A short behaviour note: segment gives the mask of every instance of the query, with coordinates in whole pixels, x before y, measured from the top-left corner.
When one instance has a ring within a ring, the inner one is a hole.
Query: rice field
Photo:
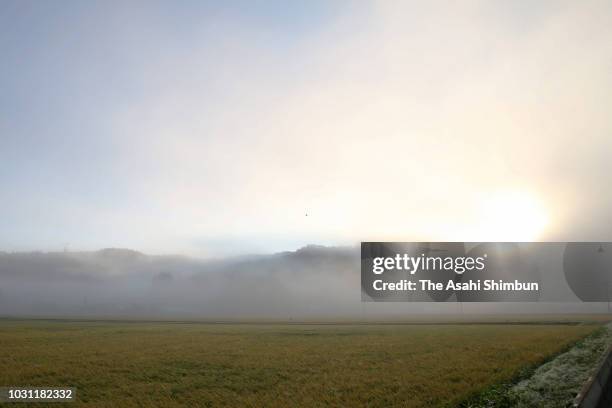
[[[526,367],[539,365],[597,329],[597,325],[545,324],[429,324],[425,325],[277,324],[216,324],[194,323],[103,322],[0,320],[0,386],[68,386],[77,388],[77,402],[66,405],[71,407],[152,406],[280,406],[450,407],[494,384],[513,378]],[[62,406],[51,402],[48,406]]]

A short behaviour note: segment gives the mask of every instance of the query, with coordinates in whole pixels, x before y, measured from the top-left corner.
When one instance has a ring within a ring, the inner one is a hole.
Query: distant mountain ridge
[[[312,309],[307,293],[324,293],[328,287],[343,294],[359,290],[359,254],[356,247],[328,247],[311,245],[296,250],[267,255],[253,255],[214,259],[200,259],[174,255],[149,255],[131,249],[119,248],[105,248],[97,251],[29,252],[0,253],[0,314],[67,315],[155,315],[175,314],[217,316],[251,313],[269,315],[293,309],[296,315],[303,309]],[[319,302],[319,308],[330,302]]]

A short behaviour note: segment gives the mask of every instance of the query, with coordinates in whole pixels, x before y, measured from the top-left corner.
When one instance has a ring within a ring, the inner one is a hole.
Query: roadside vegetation
[[[568,407],[591,375],[594,373],[612,342],[612,330],[609,325],[600,328],[565,351],[542,365],[524,368],[512,381],[496,384],[479,394],[464,401],[460,406],[466,408],[530,408],[534,407],[551,408]]]

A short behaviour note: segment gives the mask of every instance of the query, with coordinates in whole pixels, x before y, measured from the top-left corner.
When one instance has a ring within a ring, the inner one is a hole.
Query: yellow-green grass
[[[77,388],[78,401],[68,406],[254,406],[321,406],[424,407],[449,406],[495,383],[513,378],[523,368],[540,363],[595,330],[596,325],[495,325],[286,325],[114,322],[6,321],[0,321],[0,386],[72,386]]]

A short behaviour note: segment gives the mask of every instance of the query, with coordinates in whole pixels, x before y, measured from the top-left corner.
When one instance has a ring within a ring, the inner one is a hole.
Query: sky
[[[154,254],[175,253],[206,257],[291,250],[307,244],[348,245],[367,240],[410,241],[530,241],[535,240],[612,241],[612,194],[609,183],[612,166],[612,4],[605,1],[467,1],[463,2],[335,1],[282,2],[278,1],[58,1],[0,0],[0,251],[90,250],[107,247],[126,247]]]

